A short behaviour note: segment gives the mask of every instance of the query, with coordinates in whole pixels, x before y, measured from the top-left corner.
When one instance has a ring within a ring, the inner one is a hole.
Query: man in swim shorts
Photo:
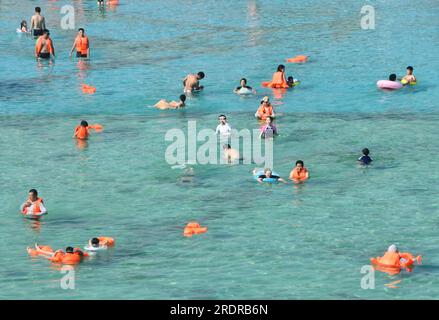
[[[370,153],[368,148],[364,148],[362,151],[362,155],[363,156],[359,157],[357,161],[364,165],[368,165],[374,160],[369,156],[369,152]]]
[[[160,100],[159,102],[154,105],[155,107],[162,110],[171,109],[176,109],[181,108],[185,106],[186,97],[183,93],[179,98],[179,102],[173,101],[169,102],[164,99]]]
[[[76,57],[81,58],[90,58],[90,53],[89,40],[87,36],[85,36],[85,31],[83,28],[79,28],[77,37],[76,37],[74,42],[69,56],[71,57],[73,52],[76,47]]]
[[[31,34],[35,37],[43,36],[43,32],[46,28],[45,22],[45,18],[41,15],[41,8],[36,6],[35,10],[35,14],[32,16],[30,24],[31,24],[30,29]]]
[[[21,210],[23,214],[43,214],[47,213],[47,210],[44,205],[42,199],[38,197],[38,193],[36,189],[31,189],[30,191],[29,189],[28,199],[21,206]]]
[[[218,119],[219,119],[219,124],[216,129],[216,134],[220,134],[221,137],[226,137],[230,136],[232,128],[231,130],[231,128],[227,121],[227,119],[225,115],[220,115]]]
[[[204,72],[198,72],[198,74],[190,74],[186,76],[183,80],[184,92],[188,92],[189,93],[195,91],[202,90],[204,87],[199,84],[199,81],[205,77],[205,76]]]
[[[412,66],[408,66],[407,68],[406,75],[400,80],[407,83],[413,82],[415,82],[417,81],[415,76],[413,74],[413,68]]]
[[[39,37],[36,43],[35,50],[35,56],[38,60],[39,58],[43,59],[47,59],[51,58],[51,56],[55,57],[55,52],[52,40],[50,37],[50,34],[48,30],[43,30],[43,35]]]

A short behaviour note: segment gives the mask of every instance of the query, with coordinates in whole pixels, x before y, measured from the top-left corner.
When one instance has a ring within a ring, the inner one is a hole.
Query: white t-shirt
[[[219,124],[216,129],[216,134],[220,133],[220,134],[224,136],[232,134],[231,133],[231,128],[229,124],[227,123],[223,124]]]

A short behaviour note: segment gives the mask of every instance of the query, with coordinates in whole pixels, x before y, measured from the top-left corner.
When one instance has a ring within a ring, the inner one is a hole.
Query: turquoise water
[[[0,232],[4,244],[0,250],[0,299],[241,299],[252,298],[279,299],[435,299],[439,296],[438,211],[438,119],[438,3],[429,0],[411,1],[307,1],[294,6],[290,1],[122,1],[116,8],[100,11],[94,2],[75,1],[76,27],[85,26],[92,45],[92,61],[81,64],[67,58],[75,31],[60,29],[60,7],[66,3],[55,1],[41,2],[58,56],[54,65],[38,67],[33,57],[33,40],[14,32],[22,18],[29,20],[36,2],[6,0],[0,6],[0,146],[1,216]],[[187,128],[188,120],[196,120],[198,128],[216,128],[218,114],[226,113],[233,127],[252,129],[259,127],[253,116],[263,94],[276,100],[271,91],[260,87],[259,82],[268,81],[277,65],[298,54],[309,54],[310,62],[303,65],[287,64],[287,72],[303,82],[277,102],[279,137],[275,139],[274,162],[276,171],[286,177],[297,159],[303,159],[313,178],[304,186],[256,184],[250,174],[255,165],[194,165],[192,177],[180,169],[173,169],[165,160],[165,133],[171,128]],[[36,241],[57,248],[82,245],[96,234],[116,237],[116,248],[76,267],[75,290],[64,290],[59,287],[62,274],[46,261],[29,259],[25,249]],[[375,290],[360,289],[361,267],[369,263],[369,257],[381,255],[390,243],[397,243],[402,250],[424,256],[424,263],[409,274],[392,276],[376,272]],[[158,111],[151,106],[161,98],[176,99],[181,91],[181,79],[189,72],[205,71],[205,92],[188,100],[187,109],[176,111]],[[17,210],[30,188],[37,187],[50,212],[39,224],[22,218]],[[407,65],[414,66],[419,85],[396,92],[377,91],[374,83],[394,72],[402,76]],[[105,125],[105,132],[92,135],[86,148],[80,150],[71,136],[80,119]],[[373,4],[377,12],[376,30],[360,29],[360,9],[365,4]],[[193,219],[210,228],[206,234],[188,239],[182,236],[184,224]],[[257,91],[256,97],[240,98],[231,93],[243,75]],[[375,161],[369,168],[360,168],[354,163],[362,148],[368,146]],[[84,97],[79,88],[82,82],[94,85],[98,93]],[[402,279],[395,290],[384,284]],[[405,23],[417,27],[399,28]]]

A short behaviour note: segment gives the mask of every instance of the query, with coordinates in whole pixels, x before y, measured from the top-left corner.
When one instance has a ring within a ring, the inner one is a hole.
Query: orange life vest
[[[41,213],[41,210],[39,205],[44,202],[42,198],[37,198],[37,199],[33,204],[34,208],[33,212],[34,214],[39,213]],[[29,207],[27,207],[22,210],[23,215],[24,214],[28,214],[27,213]]]
[[[88,131],[88,127],[83,127],[85,126],[78,125],[75,129],[75,135],[77,139],[87,139],[89,135]]]
[[[40,36],[37,41],[36,44],[35,51],[36,55],[39,55],[41,52],[43,45],[43,40],[47,41],[46,42],[46,45],[48,49],[50,54],[54,55],[54,52],[52,42],[50,38],[44,39],[44,37],[42,36]]]
[[[79,51],[82,55],[86,55],[88,53],[89,43],[88,37],[84,36],[85,37],[78,36],[75,41],[76,45],[76,49],[78,53]]]
[[[264,82],[261,84],[265,87],[276,88],[289,88],[287,81],[286,81],[284,72],[278,71],[273,74],[272,81],[268,82]]]
[[[306,168],[301,168],[303,169],[299,172],[296,166],[292,171],[291,175],[294,180],[300,180],[302,181],[307,179],[307,174],[308,172]]]
[[[271,105],[268,107],[264,107],[263,105],[259,107],[257,111],[258,116],[263,120],[264,120],[268,117],[273,115],[273,107]]]

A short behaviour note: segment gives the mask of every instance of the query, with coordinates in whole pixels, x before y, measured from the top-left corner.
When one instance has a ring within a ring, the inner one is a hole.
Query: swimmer
[[[45,18],[41,15],[41,10],[40,6],[35,8],[35,13],[32,17],[31,20],[31,24],[30,31],[33,35],[34,37],[38,37],[43,35],[43,32],[46,28],[45,22]]]
[[[178,102],[174,101],[168,102],[167,100],[163,99],[158,102],[154,105],[155,107],[162,110],[171,109],[178,109],[184,107],[185,107],[186,95],[182,94],[179,98],[180,101]]]
[[[48,257],[49,260],[56,263],[71,264],[75,264],[81,262],[82,258],[88,256],[88,254],[86,254],[81,250],[78,248],[68,247],[65,249],[65,253],[61,250],[57,250],[53,255]]]
[[[27,24],[26,20],[22,20],[21,25],[20,23],[20,28],[21,32],[26,33],[30,32],[29,31],[27,28]]]
[[[394,81],[394,83],[397,79],[397,78],[396,74],[393,74],[389,75],[389,81]]]
[[[198,72],[198,74],[190,74],[186,76],[183,80],[184,92],[190,93],[190,92],[202,90],[204,87],[199,84],[199,81],[205,77],[205,76],[204,72]]]
[[[289,179],[296,183],[298,183],[306,181],[308,178],[309,180],[309,174],[308,170],[304,167],[304,163],[302,160],[298,160],[296,161],[296,165],[295,167],[290,173]]]
[[[231,135],[231,128],[227,121],[227,119],[225,115],[221,115],[217,118],[219,119],[219,124],[216,129],[216,133],[217,135],[220,134],[220,136],[225,137],[227,137]]]
[[[287,182],[282,178],[278,176],[272,175],[272,170],[268,168],[264,169],[264,174],[257,177],[258,182],[260,182],[262,183],[264,179],[269,179],[271,178],[284,183],[286,184]],[[255,174],[260,170],[254,169],[253,171],[253,175],[257,175]]]
[[[79,126],[76,127],[74,133],[73,138],[80,139],[87,139],[89,135],[89,125],[87,121],[83,120],[82,120]]]
[[[274,118],[275,116],[274,112],[273,107],[270,102],[268,96],[266,96],[261,100],[260,105],[260,106],[254,116],[262,120],[266,120],[266,118],[270,116],[270,117]]]
[[[90,58],[90,53],[89,40],[87,36],[85,36],[85,31],[83,28],[79,28],[77,37],[76,37],[70,52],[69,57],[71,57],[73,52],[76,47],[76,57],[81,58]]]
[[[36,42],[35,51],[35,56],[37,60],[40,59],[48,59],[52,57],[55,57],[55,52],[52,40],[51,40],[49,31],[44,29],[42,37],[41,35]]]
[[[414,257],[411,253],[400,253],[400,252],[395,244],[391,244],[388,248],[382,257],[378,257],[373,259],[371,259],[373,263],[377,265],[381,271],[389,272],[393,268],[406,268],[410,272],[413,267],[413,263],[416,261],[419,264],[421,264],[422,258],[421,256]],[[394,273],[399,273],[399,270],[391,272]]]
[[[370,153],[368,148],[364,148],[362,151],[362,156],[358,158],[358,162],[364,165],[368,165],[374,160],[369,156],[369,152]]]
[[[224,144],[223,147],[224,154],[224,158],[230,163],[234,161],[244,160],[243,159],[239,153],[236,149],[232,149],[230,145],[231,144]]]
[[[283,65],[279,65],[276,72],[274,73],[272,77],[272,81],[268,82],[264,82],[263,81],[262,86],[266,87],[275,88],[289,88],[285,76],[285,66]]]
[[[257,92],[252,88],[253,87],[247,86],[247,82],[246,78],[242,78],[240,81],[240,86],[239,86],[234,89],[234,93],[235,93],[239,94],[241,89],[246,89],[250,92],[254,94]]]
[[[413,68],[412,66],[408,66],[407,68],[406,75],[400,80],[405,83],[405,84],[415,82],[417,81],[415,76],[413,74]]]
[[[287,85],[288,83],[289,88],[292,88],[298,84],[299,82],[298,80],[293,78],[293,76],[289,76],[287,80]]]
[[[38,197],[38,193],[36,189],[31,189],[30,191],[29,189],[28,199],[22,204],[20,209],[22,213],[27,215],[28,214],[32,215],[35,214],[46,214],[47,210],[44,205],[43,200],[43,199]]]
[[[274,118],[270,116],[268,116],[265,121],[266,121],[266,124],[262,126],[260,130],[261,132],[259,137],[263,139],[268,138],[272,138],[278,134],[276,126],[273,124]]]

